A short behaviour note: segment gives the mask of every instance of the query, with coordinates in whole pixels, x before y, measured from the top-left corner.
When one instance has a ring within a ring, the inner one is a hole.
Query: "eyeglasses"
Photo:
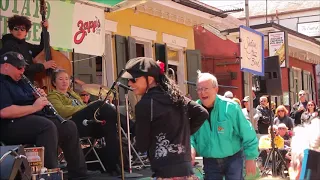
[[[80,96],[89,96],[89,94],[80,94]]]
[[[196,90],[198,93],[202,92],[207,93],[209,90],[210,89],[215,87],[208,88],[206,87],[198,87],[197,89],[196,87]]]
[[[13,30],[17,31],[21,30],[19,31],[26,31],[26,28],[24,27],[14,27]]]

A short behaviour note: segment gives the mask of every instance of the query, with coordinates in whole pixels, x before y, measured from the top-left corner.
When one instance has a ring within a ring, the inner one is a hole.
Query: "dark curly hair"
[[[177,84],[166,75],[165,74],[161,74],[160,76],[159,74],[159,79],[157,80],[159,85],[161,89],[163,89],[165,93],[167,93],[170,97],[174,104],[180,107],[186,105],[186,100],[183,94],[180,90]]]
[[[30,29],[32,24],[28,17],[16,15],[13,16],[8,19],[8,26],[10,30],[14,30],[12,29],[16,26],[25,26],[27,33]]]

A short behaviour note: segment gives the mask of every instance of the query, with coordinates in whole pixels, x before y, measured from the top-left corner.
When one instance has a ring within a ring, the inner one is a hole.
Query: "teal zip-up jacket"
[[[213,158],[224,158],[233,155],[238,152],[243,148],[245,155],[246,160],[252,160],[258,157],[258,140],[254,129],[249,121],[245,118],[239,105],[231,100],[223,97],[219,95],[216,95],[214,106],[210,114],[210,121],[206,120],[197,132],[192,135],[190,139],[191,141],[191,145],[196,151],[198,155],[202,157]],[[200,100],[196,101],[201,104]]]

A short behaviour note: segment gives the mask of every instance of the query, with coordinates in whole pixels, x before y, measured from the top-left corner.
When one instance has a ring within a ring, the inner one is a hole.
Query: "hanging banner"
[[[51,46],[57,49],[72,50],[72,27],[71,29],[72,21],[72,17],[74,8],[74,4],[72,0],[46,0],[47,12],[47,18],[49,23],[50,43]],[[32,26],[28,33],[26,39],[29,43],[36,44],[40,44],[41,30],[41,23],[40,4],[40,0],[0,0],[0,39],[4,34],[10,33],[9,29],[7,25],[8,18],[14,15],[20,15],[28,17],[32,22]]]
[[[255,30],[245,26],[240,25],[240,44],[241,66],[241,71],[247,72],[260,76],[264,76],[264,70],[265,72],[264,65],[264,34],[261,33]]]
[[[280,67],[286,67],[286,54],[285,37],[285,33],[283,32],[272,32],[268,34],[269,43],[268,47],[269,51],[269,56],[279,56],[279,61]]]
[[[72,40],[74,51],[78,53],[93,55],[100,56],[104,54],[105,41],[104,34],[105,36],[104,21],[105,17],[104,16],[104,10],[102,9],[86,5],[79,3],[75,3],[75,7],[73,16],[72,31]]]

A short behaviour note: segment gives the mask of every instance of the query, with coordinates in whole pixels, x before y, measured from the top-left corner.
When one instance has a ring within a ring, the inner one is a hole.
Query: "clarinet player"
[[[48,118],[42,109],[49,104],[49,103],[43,90],[37,88],[37,90],[41,97],[37,97],[35,96],[31,87],[21,79],[27,64],[24,58],[21,54],[12,51],[1,55],[0,60],[0,133],[0,140],[8,145],[23,144],[33,144],[39,147],[43,146],[45,150],[44,166],[49,169],[56,168],[58,167],[57,153],[58,143],[64,152],[66,160],[68,164],[68,179],[75,179],[84,178],[95,173],[88,173],[83,153],[80,147],[78,134],[76,125],[72,121],[68,121],[62,124],[55,118]]]

